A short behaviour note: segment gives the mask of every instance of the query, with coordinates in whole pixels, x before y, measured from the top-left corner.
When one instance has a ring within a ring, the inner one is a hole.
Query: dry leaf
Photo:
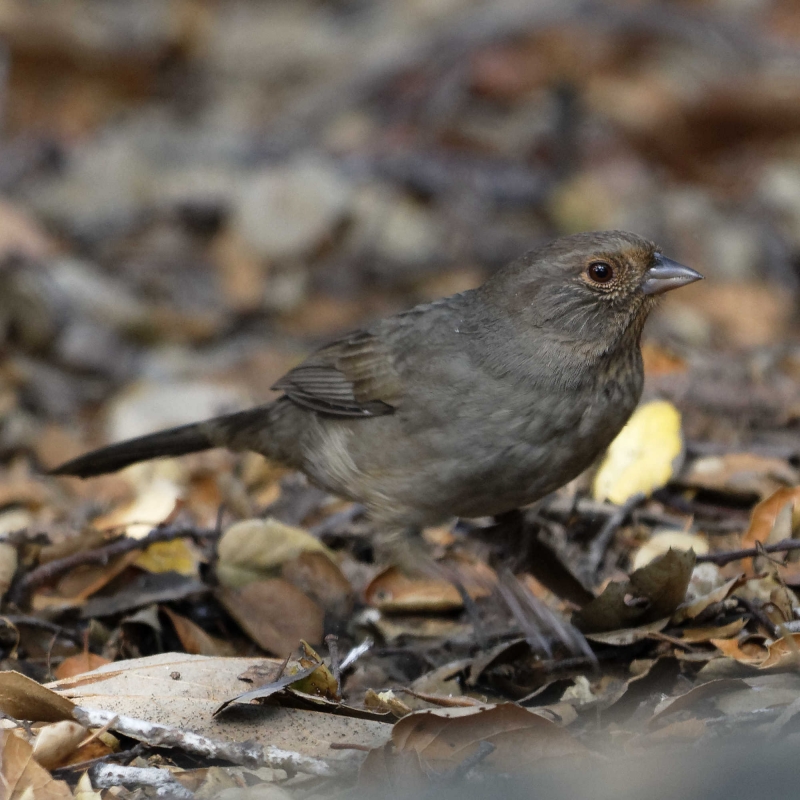
[[[13,545],[9,543],[0,541],[0,600],[1,602],[10,586],[18,565],[18,559],[17,548]]]
[[[153,573],[174,572],[189,577],[198,576],[199,554],[190,542],[183,538],[179,538],[168,542],[158,542],[151,545],[139,555],[135,562],[135,566]]]
[[[176,506],[182,501],[184,490],[172,481],[161,478],[157,478],[145,484],[133,501],[111,512],[93,520],[93,525],[99,529],[109,529],[124,530],[127,535],[134,538],[142,538],[150,533],[153,528],[163,523],[174,513]]]
[[[664,554],[671,549],[686,551],[692,550],[698,555],[708,553],[709,547],[707,539],[700,535],[678,530],[662,530],[654,532],[650,539],[636,551],[631,562],[634,570],[638,569],[653,561],[656,557]]]
[[[268,652],[284,656],[291,654],[303,639],[317,645],[322,640],[324,613],[320,607],[293,585],[279,578],[248,583],[244,588],[237,590],[222,587],[217,594],[221,603],[247,634],[261,647]]]
[[[485,741],[495,745],[495,750],[486,758],[486,763],[498,771],[518,774],[541,760],[581,756],[587,753],[586,748],[555,723],[523,707],[510,703],[500,705],[422,710],[406,716],[394,725],[391,739],[399,753],[416,753],[426,772],[434,774],[456,767],[475,752],[480,743]]]
[[[217,573],[222,585],[232,589],[240,588],[252,581],[275,576],[279,568],[286,562],[306,552],[320,552],[330,556],[330,551],[318,540],[302,529],[269,518],[245,520],[234,524],[227,529],[219,541]]]
[[[212,636],[190,620],[178,614],[165,606],[160,609],[166,614],[172,623],[186,653],[209,656],[235,656],[235,649],[230,643]]]
[[[666,554],[658,557],[644,567],[633,572],[627,582],[610,583],[599,597],[593,600],[573,615],[573,623],[583,631],[594,633],[634,627],[634,623],[642,624],[670,616],[684,600],[695,562],[695,555],[692,551],[682,552],[670,549]]]
[[[74,752],[87,735],[87,730],[77,722],[69,720],[63,720],[48,725],[40,729],[37,733],[33,748],[33,756],[42,767],[51,770],[63,764]]]
[[[366,587],[364,594],[367,603],[378,608],[382,611],[397,612],[440,612],[463,608],[463,601],[458,591],[452,583],[444,579],[415,577],[409,576],[396,567],[390,567],[377,575]],[[453,565],[464,587],[474,600],[491,595],[491,586],[497,581],[494,572],[486,565],[475,562]]]
[[[31,745],[20,736],[9,730],[1,730],[0,735],[0,796],[5,800],[72,800],[73,796],[66,782],[54,780],[48,772],[34,760]]]
[[[56,679],[63,679],[68,678],[91,671],[106,664],[111,663],[110,660],[87,651],[80,654],[65,658],[64,660],[53,673]]]
[[[700,458],[694,461],[680,478],[680,483],[687,486],[715,491],[749,495],[755,494],[765,498],[782,487],[796,485],[800,480],[797,470],[793,469],[785,460],[743,452]]]
[[[749,527],[742,539],[742,548],[753,548],[757,542],[765,543],[769,540],[778,521],[781,511],[790,506],[791,512],[788,520],[789,526],[788,535],[784,538],[789,538],[793,529],[800,525],[800,486],[792,488],[781,488],[755,506],[752,512]],[[783,539],[785,531],[780,531],[778,536]]]
[[[725,656],[733,659],[742,664],[750,666],[758,666],[764,662],[768,656],[768,652],[763,643],[763,637],[749,637],[745,640],[737,639],[711,639],[710,642]]]
[[[298,588],[329,613],[339,617],[345,617],[352,609],[354,599],[351,585],[338,566],[325,553],[316,551],[306,551],[283,563],[280,576]]]
[[[731,579],[721,586],[713,590],[709,593],[689,603],[681,605],[672,616],[671,622],[674,624],[679,624],[685,621],[694,619],[712,605],[720,602],[725,599],[737,588],[745,582],[744,575],[740,575]]]
[[[620,505],[639,492],[649,496],[654,490],[662,487],[671,479],[683,451],[680,412],[668,401],[653,401],[639,407],[609,447],[605,457],[594,479],[593,492],[595,500],[607,500]]]
[[[73,703],[33,680],[15,671],[0,672],[0,711],[15,719],[39,722],[55,722],[63,720],[72,720]]]
[[[38,688],[72,707],[67,696],[83,707],[107,710],[117,714],[184,729],[216,739],[238,743],[252,738],[264,746],[279,743],[281,747],[315,757],[348,759],[350,753],[330,749],[331,742],[348,742],[358,745],[373,747],[382,745],[390,736],[390,728],[383,723],[298,709],[248,707],[248,714],[215,718],[214,711],[224,702],[240,694],[245,685],[238,677],[255,665],[269,662],[277,670],[282,662],[278,659],[254,658],[213,658],[183,654],[170,653],[109,664],[89,674],[50,685],[58,694],[42,687]]]

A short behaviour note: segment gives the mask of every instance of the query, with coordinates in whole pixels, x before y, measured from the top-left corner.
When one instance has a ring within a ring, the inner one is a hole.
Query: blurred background
[[[800,274],[800,5],[790,0],[701,0],[601,3],[570,0],[59,0],[1,0],[0,10],[0,430],[0,532],[75,513],[75,492],[91,498],[86,515],[120,501],[130,489],[118,482],[42,484],[37,472],[86,448],[269,399],[271,384],[310,349],[368,320],[474,286],[505,262],[552,237],[581,230],[624,228],[655,239],[670,256],[703,272],[709,280],[668,298],[646,332],[649,390],[668,395],[688,412],[688,441],[738,442],[755,437],[762,446],[800,452],[794,421],[800,411],[797,303]],[[231,486],[205,482],[194,471],[195,511],[236,495]]]

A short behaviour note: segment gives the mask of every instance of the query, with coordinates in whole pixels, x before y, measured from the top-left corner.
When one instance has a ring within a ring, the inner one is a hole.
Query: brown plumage
[[[528,254],[496,273],[480,288],[414,308],[347,336],[317,351],[275,384],[284,396],[267,405],[106,447],[62,465],[53,473],[89,477],[159,456],[174,456],[218,446],[254,451],[306,473],[316,483],[331,492],[361,502],[384,531],[398,533],[452,518],[495,515],[532,502],[574,478],[602,453],[627,420],[641,396],[643,373],[639,342],[642,328],[658,294],[701,278],[699,274],[663,257],[653,244],[633,234],[615,231],[580,234],[560,239]]]

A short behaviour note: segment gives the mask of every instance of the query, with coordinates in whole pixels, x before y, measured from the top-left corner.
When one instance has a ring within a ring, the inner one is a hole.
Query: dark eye
[[[608,283],[613,277],[613,270],[610,264],[604,261],[595,261],[590,263],[587,269],[587,274],[592,281],[602,284]]]

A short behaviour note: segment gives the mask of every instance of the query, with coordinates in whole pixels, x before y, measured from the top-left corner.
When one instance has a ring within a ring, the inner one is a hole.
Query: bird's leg
[[[514,510],[495,517],[496,524],[491,532],[502,536],[512,553],[517,566],[513,569],[507,566],[498,570],[498,580],[496,592],[519,626],[531,647],[552,657],[552,651],[546,635],[563,645],[570,652],[595,661],[594,654],[582,634],[567,621],[563,619],[543,602],[535,597],[527,587],[515,577],[514,571],[532,559],[542,560],[543,551],[550,555],[549,561],[555,560],[537,539],[522,510]],[[559,561],[558,569],[552,569],[558,579],[566,571]],[[568,588],[572,589],[572,583],[578,583],[569,574]],[[548,589],[554,591],[551,580],[545,580]],[[562,581],[555,580],[556,585],[562,588]]]
[[[421,574],[433,579],[446,581],[454,587],[459,595],[472,625],[476,640],[480,649],[487,649],[489,642],[488,637],[481,623],[479,610],[475,601],[469,593],[460,577],[455,569],[435,561],[425,545],[421,533],[421,528],[415,526],[398,529],[391,529],[380,537],[378,544],[378,551],[388,551],[389,560],[406,574]]]

